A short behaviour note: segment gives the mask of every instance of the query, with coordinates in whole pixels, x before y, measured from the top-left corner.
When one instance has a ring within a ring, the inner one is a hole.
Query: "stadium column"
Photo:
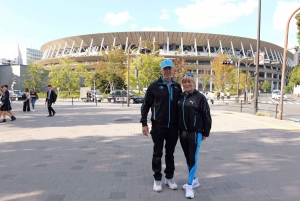
[[[232,52],[235,57],[235,52],[232,41],[231,42]]]
[[[197,73],[196,78],[196,88],[198,91],[199,86],[198,88],[199,84],[199,77],[198,79],[199,71],[198,67],[197,65],[196,75]],[[198,61],[195,62],[198,64]]]
[[[221,53],[223,54],[223,50],[221,40],[219,40],[220,44]]]
[[[100,51],[101,52],[103,47],[104,39],[104,37],[103,37],[101,42]]]
[[[209,55],[207,56],[211,56],[210,46],[209,39],[207,39],[208,47]]]
[[[81,51],[83,43],[83,41],[82,39],[80,47],[78,51],[77,55],[79,55]]]
[[[62,55],[63,57],[67,46],[67,41],[66,43],[62,53]]]
[[[212,66],[212,61],[210,61],[211,69],[211,71],[210,76],[211,74],[210,79],[210,91],[214,90],[212,88],[212,82],[213,84],[212,77],[213,73]]]
[[[169,35],[167,38],[167,55],[169,55]]]
[[[183,54],[183,38],[181,36],[181,54]]]
[[[194,44],[195,52],[195,56],[197,56],[197,45],[196,38],[194,38]]]
[[[90,54],[91,52],[93,42],[93,38],[92,37],[91,42],[89,48],[88,52],[89,51]]]
[[[114,45],[115,47],[116,37],[114,37],[113,43],[113,47]]]
[[[52,51],[52,53],[51,53],[49,58],[51,58],[53,56],[56,46],[57,45],[55,45]]]
[[[55,58],[57,58],[57,56],[58,56],[61,45],[60,43],[56,53]]]

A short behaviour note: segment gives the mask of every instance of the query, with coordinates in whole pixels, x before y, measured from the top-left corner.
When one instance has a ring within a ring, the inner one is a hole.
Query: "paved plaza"
[[[163,184],[163,192],[157,193],[152,190],[153,180],[151,166],[152,149],[153,145],[151,137],[142,136],[141,130],[139,105],[134,105],[129,108],[120,104],[114,104],[108,105],[100,103],[97,107],[91,104],[79,105],[58,104],[53,107],[57,112],[56,116],[47,118],[47,107],[39,103],[35,112],[25,113],[21,112],[21,104],[13,105],[17,121],[0,124],[0,201],[147,201],[175,201],[186,200],[184,190],[171,190]],[[202,143],[199,159],[199,168],[197,173],[201,186],[195,190],[195,200],[208,201],[300,201],[300,122],[281,121],[268,117],[260,117],[249,114],[212,110],[213,125],[210,137]],[[178,140],[175,155],[176,168],[174,177],[180,187],[186,182],[188,173],[182,149]]]

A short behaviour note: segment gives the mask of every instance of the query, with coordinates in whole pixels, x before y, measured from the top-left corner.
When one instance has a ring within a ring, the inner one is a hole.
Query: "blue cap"
[[[164,67],[169,67],[173,68],[173,61],[169,59],[165,59],[167,60],[163,60],[161,64],[161,69],[166,68]]]

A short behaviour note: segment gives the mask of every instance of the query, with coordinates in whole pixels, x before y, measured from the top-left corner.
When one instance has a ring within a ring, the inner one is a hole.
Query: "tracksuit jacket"
[[[177,109],[177,105],[178,99],[182,91],[181,86],[176,82],[172,80],[169,88],[161,76],[158,80],[150,84],[147,90],[141,109],[141,114],[142,116],[140,121],[143,126],[147,126],[147,117],[150,107],[152,112],[151,119],[152,123],[155,123],[163,127],[172,128],[177,128],[178,126]]]
[[[212,122],[209,107],[205,96],[195,89],[192,93],[186,94],[182,93],[178,101],[178,118],[181,119],[178,123],[178,129],[182,131],[183,130],[190,132],[193,132],[200,133],[205,136],[208,137],[210,132]]]

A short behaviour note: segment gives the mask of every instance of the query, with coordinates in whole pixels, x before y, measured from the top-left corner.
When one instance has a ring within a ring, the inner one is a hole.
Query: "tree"
[[[174,80],[180,83],[181,83],[181,79],[183,74],[187,72],[188,71],[184,68],[184,64],[185,60],[182,58],[176,58],[173,60],[174,70],[173,68],[173,73],[172,78],[173,76]]]
[[[59,65],[56,67],[51,68],[51,70],[49,74],[51,84],[55,87],[60,87],[61,90],[66,90],[68,91],[68,95],[70,96],[72,92],[73,92],[79,88],[80,78],[81,73],[80,72],[81,69],[76,67],[77,64],[75,63],[71,60],[67,58],[65,59],[60,60]]]
[[[267,92],[271,91],[271,85],[269,81],[265,80],[262,85],[261,88],[266,92]]]
[[[201,84],[202,82],[202,86],[204,92],[206,88],[206,87],[209,83],[211,77],[210,72],[210,70],[203,70],[203,73],[198,75],[197,76],[200,82]]]
[[[297,36],[298,42],[300,45],[300,13],[298,13],[295,17],[297,21],[296,22],[297,27],[298,31]]]
[[[131,59],[130,70],[130,85],[133,86],[138,86],[140,90],[141,88],[146,87],[160,76],[160,68],[163,57],[158,56],[155,54],[141,54]],[[138,76],[136,77],[134,73],[136,68],[138,71]]]
[[[41,87],[43,87],[47,84],[46,83],[44,80],[47,75],[48,75],[48,71],[43,68],[43,67],[33,63],[29,64],[26,70],[27,72],[27,74],[23,75],[25,78],[23,82],[23,87],[25,88],[29,88],[29,89],[33,88],[37,91],[40,91]]]
[[[233,68],[234,69],[233,65],[226,65],[221,63],[225,60],[229,60],[231,58],[227,56],[227,55],[219,53],[217,57],[213,59],[212,65],[212,69],[214,72],[214,76],[212,76],[214,83],[215,87],[219,90],[224,91],[226,87],[230,87],[232,84],[233,79],[234,77],[232,73]]]
[[[290,74],[290,78],[287,89],[285,89],[289,91],[294,89],[294,86],[299,85],[300,85],[300,65],[297,65],[299,66],[293,68],[292,72]]]
[[[116,47],[109,47],[107,51],[102,51],[102,55],[103,61],[101,61],[94,65],[95,70],[105,77],[103,78],[109,81],[110,90],[113,90],[115,87],[115,81],[116,76],[122,79],[123,80],[125,80],[125,77],[124,77],[126,69],[124,64],[125,60],[124,50],[120,48],[115,46]]]

